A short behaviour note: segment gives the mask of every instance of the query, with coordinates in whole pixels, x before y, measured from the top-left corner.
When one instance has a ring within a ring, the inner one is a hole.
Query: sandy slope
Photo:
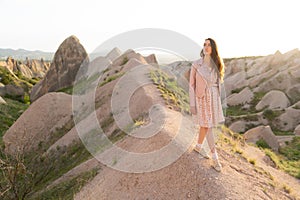
[[[211,167],[210,160],[199,158],[197,153],[190,148],[177,160],[171,164],[157,171],[142,173],[128,173],[119,171],[103,165],[98,175],[89,183],[76,195],[75,199],[258,199],[293,199],[287,192],[286,194],[275,180],[274,182],[268,173],[262,173],[260,166],[253,166],[240,156],[234,155],[230,152],[230,147],[223,144],[221,149],[219,145],[221,162],[224,167],[222,173],[218,173]],[[172,132],[168,132],[172,129],[170,126],[163,131],[148,141],[142,141],[129,137],[118,144],[123,148],[126,148],[143,151],[155,148],[157,143],[158,148],[164,143],[168,143]],[[170,112],[167,120],[176,121],[177,114]],[[293,190],[297,190],[300,185],[294,185]],[[285,178],[293,179],[287,175]]]

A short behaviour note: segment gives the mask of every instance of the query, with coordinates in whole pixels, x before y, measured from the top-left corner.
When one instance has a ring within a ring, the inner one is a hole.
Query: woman
[[[189,84],[190,106],[191,113],[196,116],[196,124],[199,125],[199,132],[198,143],[194,150],[196,151],[206,158],[209,158],[209,156],[204,150],[202,144],[205,136],[208,142],[212,156],[213,161],[213,166],[217,171],[221,171],[222,167],[219,161],[217,151],[216,151],[214,138],[212,130],[215,127],[220,123],[225,121],[222,108],[220,95],[221,87],[220,83],[223,81],[224,71],[224,65],[222,60],[219,55],[218,50],[216,43],[213,39],[209,38],[205,40],[204,46],[200,54],[200,59],[193,62],[191,68]]]

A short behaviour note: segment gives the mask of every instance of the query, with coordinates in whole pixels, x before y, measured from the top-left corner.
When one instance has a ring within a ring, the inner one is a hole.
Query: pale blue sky
[[[101,1],[87,0],[83,1],[67,0],[0,0],[1,29],[0,34],[0,48],[11,48],[15,49],[22,48],[30,50],[38,50],[55,52],[62,41],[70,35],[74,35],[78,37],[81,43],[89,53],[102,43],[110,38],[123,32],[141,28],[159,28],[172,30],[184,35],[202,45],[204,39],[208,37],[214,38],[218,44],[220,52],[222,57],[232,57],[274,54],[277,49],[284,53],[300,46],[300,33],[299,24],[300,14],[297,1],[289,0],[282,1],[254,0],[249,1],[227,0],[211,0],[203,1],[199,0],[181,1],[153,0],[149,1],[135,0],[113,0]]]

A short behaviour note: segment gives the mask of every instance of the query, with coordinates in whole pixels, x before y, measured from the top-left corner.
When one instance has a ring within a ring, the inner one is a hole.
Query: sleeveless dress
[[[215,71],[210,67],[203,63],[202,65],[198,65],[196,74],[197,73],[198,73],[203,77],[205,81],[207,86],[206,87],[204,95],[201,97],[195,97],[196,99],[196,108],[197,112],[195,122],[198,125],[202,127],[214,127],[221,123],[223,123],[225,120],[222,108],[219,88],[218,87],[218,77]]]

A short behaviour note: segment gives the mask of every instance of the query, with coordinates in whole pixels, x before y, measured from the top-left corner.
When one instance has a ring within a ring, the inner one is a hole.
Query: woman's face
[[[205,40],[203,48],[203,51],[204,55],[211,55],[212,51],[212,46],[211,48],[210,40]]]

